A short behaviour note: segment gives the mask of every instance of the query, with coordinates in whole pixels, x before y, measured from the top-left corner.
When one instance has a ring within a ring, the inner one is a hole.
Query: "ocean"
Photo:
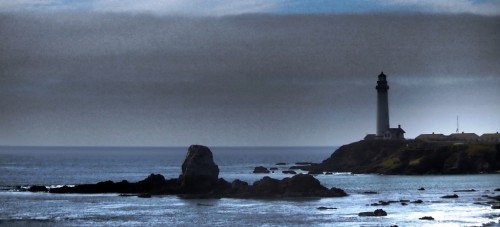
[[[316,176],[324,186],[343,188],[350,196],[338,198],[263,199],[183,199],[176,196],[154,196],[150,198],[122,197],[117,194],[94,194],[90,195],[37,193],[23,192],[18,188],[34,185],[56,186],[98,182],[108,180],[118,181],[127,180],[132,182],[142,180],[152,173],[162,174],[167,178],[179,177],[181,165],[187,151],[186,147],[0,147],[0,226],[393,226],[481,226],[487,223],[495,227],[500,220],[500,210],[492,209],[486,197],[500,195],[495,189],[500,187],[500,174],[470,175],[388,176],[383,175],[340,173]],[[279,179],[292,176],[280,173],[297,162],[320,162],[330,156],[336,147],[210,147],[220,170],[219,176],[229,181],[240,179],[251,183],[267,175]],[[384,217],[359,217],[357,213],[382,209],[389,214]],[[279,167],[278,171],[268,174],[252,174],[254,166]],[[396,202],[386,206],[371,206],[379,201],[422,200],[422,204]],[[458,199],[444,199],[440,196],[458,194]],[[418,219],[425,216],[433,216],[433,221]],[[328,207],[337,209],[321,210],[317,207]],[[288,165],[275,165],[281,161]],[[368,190],[378,194],[365,194]],[[454,192],[469,189],[474,191]]]

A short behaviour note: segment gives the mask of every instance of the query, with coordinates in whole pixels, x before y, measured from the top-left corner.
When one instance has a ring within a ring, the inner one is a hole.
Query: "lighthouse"
[[[378,79],[376,88],[377,92],[377,125],[376,136],[379,137],[384,137],[384,133],[388,131],[390,127],[389,126],[389,114],[388,97],[388,93],[389,87],[387,83],[387,79],[385,74],[382,71],[380,75],[378,75]]]
[[[388,93],[389,87],[387,81],[387,76],[382,72],[378,76],[377,87],[376,85],[377,95],[376,132],[376,134],[367,134],[364,139],[367,140],[405,140],[404,135],[406,132],[402,129],[400,124],[397,128],[390,128],[389,119],[389,112]]]

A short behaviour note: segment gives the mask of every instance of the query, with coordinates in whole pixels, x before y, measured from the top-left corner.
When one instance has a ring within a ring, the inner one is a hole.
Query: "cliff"
[[[363,140],[342,146],[333,153],[330,157],[319,164],[308,166],[305,170],[314,171],[366,173],[393,174],[461,174],[492,173],[500,170],[500,144],[475,143],[471,144],[459,144],[448,142],[436,143],[411,140],[401,141],[367,140]]]

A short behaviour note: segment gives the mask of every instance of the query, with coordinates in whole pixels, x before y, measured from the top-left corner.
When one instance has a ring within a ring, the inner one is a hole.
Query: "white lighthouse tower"
[[[385,75],[382,71],[380,75],[378,75],[378,79],[376,88],[377,92],[377,125],[376,136],[379,137],[384,137],[384,133],[388,131],[390,127],[389,124],[389,114],[388,97],[388,93],[389,87],[387,83],[386,75]]]
[[[382,71],[378,78],[376,89],[377,91],[377,105],[376,134],[367,134],[364,140],[372,140],[376,139],[385,140],[405,140],[404,135],[406,132],[402,129],[400,124],[397,128],[390,128],[389,119],[389,113],[388,92],[389,88],[386,76]]]

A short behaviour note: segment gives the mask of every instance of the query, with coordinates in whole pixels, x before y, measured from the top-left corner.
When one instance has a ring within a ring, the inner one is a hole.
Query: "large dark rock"
[[[304,174],[298,174],[289,179],[290,180],[285,179],[286,183],[286,190],[284,193],[284,197],[330,197],[345,196],[347,195],[343,190],[335,188],[329,189],[323,186],[317,179],[310,175]]]
[[[31,186],[28,190],[28,191],[33,192],[48,192],[47,186],[46,188],[45,186],[41,186],[33,185],[35,186]]]
[[[267,176],[262,178],[262,179],[257,181],[253,184],[251,189],[252,193],[251,192],[250,196],[255,197],[281,197],[283,194],[285,190],[286,185],[281,182],[283,181],[275,179],[274,179]]]
[[[180,185],[180,191],[184,193],[203,193],[211,191],[217,185],[219,170],[218,166],[214,162],[212,153],[208,147],[200,145],[192,145],[188,148],[188,152],[184,161],[182,165],[182,172],[179,177]]]
[[[77,185],[73,187],[64,186],[59,188],[54,188],[50,189],[50,193],[80,193],[84,194],[91,193],[110,193],[133,194],[164,194],[174,192],[177,184],[178,184],[176,179],[170,180],[166,180],[162,175],[158,174],[151,174],[145,179],[139,182],[131,183],[125,180],[118,182],[108,181],[100,182],[96,184],[85,184]]]
[[[321,185],[317,179],[310,175],[303,174],[299,174],[289,178],[285,178],[281,180],[271,178],[267,176],[255,182],[251,186],[244,182],[237,180],[233,182],[230,190],[226,191],[226,197],[245,198],[279,198],[302,197],[335,197],[348,196],[343,190],[335,188],[329,189]]]
[[[157,194],[161,194],[166,193],[170,191],[172,191],[168,189],[177,184],[177,180],[173,179],[174,180],[166,180],[165,177],[159,174],[150,174],[147,178],[143,180],[136,183],[135,184],[135,189],[138,193]]]

